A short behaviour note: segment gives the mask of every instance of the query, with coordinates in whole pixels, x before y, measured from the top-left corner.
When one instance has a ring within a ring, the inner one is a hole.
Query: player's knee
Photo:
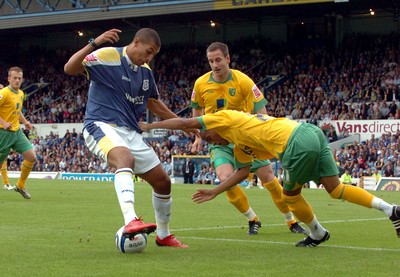
[[[171,187],[171,181],[170,177],[166,174],[162,174],[162,176],[160,176],[160,183],[164,184],[162,185],[164,186]]]
[[[224,182],[227,178],[228,179],[231,174],[223,173],[222,173],[218,175],[218,180],[219,178],[220,182]]]
[[[274,172],[273,174],[272,166],[268,165],[270,166],[265,166],[257,169],[256,174],[260,179],[262,182],[263,183],[268,183],[272,181],[275,177]]]
[[[164,170],[160,170],[156,169],[156,171],[140,176],[145,180],[153,187],[153,189],[156,193],[165,194],[170,194],[171,192],[171,180]]]
[[[35,162],[37,158],[35,153],[31,148],[30,150],[23,152],[22,155],[25,161],[26,160],[28,162],[33,163]]]
[[[35,163],[37,159],[36,156],[37,155],[32,155],[34,156],[27,157],[26,160],[32,163]]]

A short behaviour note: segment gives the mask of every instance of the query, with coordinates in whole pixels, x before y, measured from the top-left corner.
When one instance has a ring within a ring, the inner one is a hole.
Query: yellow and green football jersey
[[[208,114],[197,118],[205,130],[214,130],[222,137],[228,141],[235,144],[235,158],[241,163],[249,163],[255,158],[262,160],[275,158],[280,159],[282,154],[285,150],[293,130],[300,124],[295,121],[284,118],[277,118],[266,115],[253,115],[242,112],[230,110],[224,110],[213,114]]]
[[[20,127],[19,119],[23,105],[24,94],[22,90],[15,91],[8,86],[0,90],[0,116],[4,121],[12,123],[11,131],[17,131]],[[0,123],[1,129],[3,127]]]
[[[222,83],[215,81],[212,77],[211,71],[198,78],[195,83],[192,93],[191,100],[191,105],[193,109],[204,108],[204,113],[207,114],[214,113],[220,110],[233,110],[242,111],[250,113],[254,113],[264,107],[267,103],[266,99],[255,83],[245,74],[237,70],[232,69],[228,80]]]

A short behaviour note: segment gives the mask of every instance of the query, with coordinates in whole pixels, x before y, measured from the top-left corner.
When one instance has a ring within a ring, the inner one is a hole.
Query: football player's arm
[[[1,116],[0,119],[0,124],[4,130],[8,130],[12,128],[12,123],[10,122],[5,121]],[[4,109],[3,108],[2,106],[6,104],[2,104],[5,103],[7,97],[2,94],[0,94],[0,109]]]
[[[165,120],[159,122],[155,122],[147,124],[144,122],[139,122],[139,127],[140,127],[142,131],[147,131],[153,129],[161,129],[182,130],[199,129],[202,127],[200,123],[197,119],[198,118],[182,118],[176,117],[178,118],[173,118]]]
[[[64,66],[64,72],[69,75],[76,75],[83,72],[84,70],[82,63],[86,56],[92,52],[96,48],[92,43],[88,43],[87,45],[72,55],[68,61]],[[94,39],[94,45],[99,46],[107,42],[114,43],[119,41],[119,33],[122,31],[118,29],[112,29],[105,32],[99,36]]]
[[[167,107],[163,102],[159,100],[154,98],[150,98],[147,103],[147,108],[152,112],[163,119],[167,119],[178,118],[178,116]],[[183,131],[186,133],[190,133],[196,136],[197,137],[201,136],[200,135],[199,131],[191,128],[187,128],[183,127],[179,128],[180,127],[173,129],[178,129]]]
[[[197,192],[193,194],[192,199],[194,202],[198,203],[202,203],[214,199],[216,196],[232,187],[247,178],[250,172],[250,166],[251,168],[250,164],[249,166],[241,168],[237,170],[227,179],[215,188],[213,189],[197,189]]]
[[[26,119],[22,113],[20,113],[19,122],[20,122],[25,125],[25,126],[27,130],[31,130],[32,128],[32,126],[30,122]]]
[[[197,153],[201,150],[202,140],[201,136],[196,136],[191,148],[191,152],[193,153]],[[204,109],[202,108],[196,108],[198,109],[193,108],[192,110],[192,114],[193,118],[204,115]]]
[[[153,98],[149,98],[147,103],[147,107],[151,112],[160,117],[163,119],[177,118],[178,116],[173,112],[161,101],[157,99]]]
[[[244,84],[246,86],[245,91],[248,92],[247,97],[247,101],[248,103],[252,103],[251,112],[254,114],[267,114],[267,111],[266,106],[267,102],[263,95],[261,91],[254,82],[253,80],[249,79],[249,81]]]
[[[191,117],[196,117],[204,115],[204,111],[203,108],[196,108],[198,109],[193,108],[192,110],[193,116]]]
[[[257,114],[267,114],[267,110],[265,106],[263,107],[254,113]]]

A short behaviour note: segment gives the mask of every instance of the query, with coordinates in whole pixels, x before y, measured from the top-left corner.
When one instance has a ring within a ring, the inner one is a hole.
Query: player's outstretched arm
[[[227,179],[215,188],[211,190],[209,189],[197,189],[197,192],[193,194],[192,199],[193,201],[197,203],[201,203],[214,199],[216,196],[230,188],[244,180],[246,178],[247,178],[250,172],[250,166],[246,166],[248,167],[241,168],[237,170]]]
[[[196,118],[171,118],[173,119],[168,119],[163,121],[150,123],[148,124],[144,122],[139,122],[139,127],[140,127],[142,131],[147,131],[153,129],[169,129],[173,130],[192,129],[197,129],[201,128],[201,124],[199,122]]]
[[[147,104],[147,108],[153,113],[164,119],[178,118],[178,116],[174,113],[161,101],[160,100],[151,98],[148,102]],[[190,133],[196,136],[196,138],[201,136],[198,130],[194,129],[192,129],[178,128],[186,133]],[[144,131],[146,130],[141,129]],[[140,122],[139,125],[140,127]]]

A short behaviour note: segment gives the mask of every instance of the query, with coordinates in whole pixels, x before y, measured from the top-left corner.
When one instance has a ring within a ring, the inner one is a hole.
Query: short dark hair
[[[221,51],[225,57],[229,55],[229,49],[227,45],[221,42],[212,42],[207,48],[206,53],[211,52],[218,50],[222,50]]]
[[[142,28],[135,33],[134,39],[139,38],[142,42],[147,43],[153,43],[159,48],[161,48],[161,40],[158,34],[154,29],[148,28]]]

